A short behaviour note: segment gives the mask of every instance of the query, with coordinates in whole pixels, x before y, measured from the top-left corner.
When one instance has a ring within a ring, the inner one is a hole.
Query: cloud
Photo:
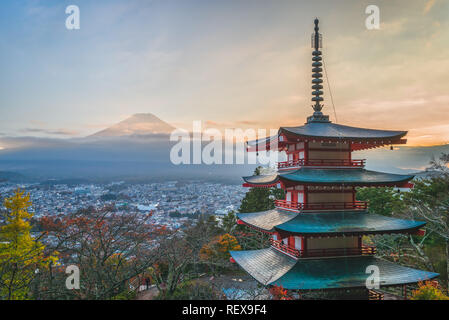
[[[63,129],[50,130],[46,129],[38,128],[26,128],[21,131],[28,133],[41,133],[51,135],[56,135],[73,136],[79,134],[79,132],[78,131]]]
[[[437,0],[428,0],[426,4],[425,5],[424,10],[424,14],[427,14],[431,9],[434,5],[436,1]]]
[[[407,23],[408,22],[406,18],[402,18],[391,22],[382,22],[381,27],[385,34],[389,36],[400,34],[404,29],[404,28]]]

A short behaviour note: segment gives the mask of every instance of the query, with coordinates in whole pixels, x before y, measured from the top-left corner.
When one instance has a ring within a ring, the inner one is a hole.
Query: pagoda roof
[[[413,232],[424,226],[427,222],[400,219],[369,213],[366,211],[337,211],[335,212],[307,213],[301,213],[285,222],[274,227],[276,231],[300,235],[344,235],[353,235],[376,234],[394,233]]]
[[[267,248],[267,249],[243,251],[230,251],[231,255],[238,264],[256,280],[264,285],[268,285],[279,278],[286,274],[289,270],[293,268],[297,261],[297,260],[290,257],[272,248]]]
[[[341,257],[330,258],[294,259],[272,248],[247,251],[230,251],[231,255],[238,264],[255,279],[264,285],[276,285],[291,290],[311,290],[357,288],[366,288],[366,280],[370,274],[366,272],[368,266],[378,266],[380,273],[380,286],[387,286],[409,284],[432,279],[439,276],[439,274],[410,268],[371,256]]]
[[[301,167],[300,169],[286,173],[276,173],[269,175],[258,175],[243,177],[244,181],[251,186],[259,186],[274,185],[280,181],[287,185],[294,185],[298,184],[315,185],[344,184],[350,186],[370,186],[393,185],[398,185],[403,184],[415,177],[412,175],[404,175],[372,171],[361,168],[341,169],[322,169]]]
[[[288,127],[280,127],[277,135],[247,142],[248,151],[267,150],[279,149],[287,141],[294,143],[300,141],[336,141],[353,142],[352,150],[362,150],[392,144],[403,144],[407,141],[403,137],[408,133],[406,131],[383,130],[362,128],[336,124],[329,121],[325,122],[317,121],[310,121],[302,126]],[[280,138],[283,135],[287,140]]]
[[[280,209],[276,208],[271,210],[259,212],[247,213],[238,213],[237,217],[244,223],[262,231],[269,232],[273,232],[275,226],[283,224],[295,218],[300,213]]]
[[[350,140],[389,140],[393,141],[401,138],[407,134],[407,131],[399,131],[385,130],[369,129],[336,124],[329,122],[309,122],[302,126],[290,127],[281,127],[278,133],[283,133],[311,139],[319,139],[323,138],[328,139],[334,139],[334,138]]]

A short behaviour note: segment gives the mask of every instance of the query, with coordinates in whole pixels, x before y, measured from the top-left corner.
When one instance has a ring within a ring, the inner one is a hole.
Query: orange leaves
[[[421,282],[417,285],[419,286],[417,290],[413,290],[411,299],[414,300],[449,300],[449,297],[444,294],[441,289],[437,281],[427,281],[425,282]]]
[[[227,233],[221,236],[219,236],[218,243],[218,250],[221,252],[226,253],[230,251],[234,251],[241,250],[241,247],[235,237]]]
[[[290,296],[288,291],[281,286],[275,286],[277,285],[270,287],[269,291],[273,298],[273,300],[292,300],[292,297]]]
[[[210,243],[203,246],[200,251],[200,259],[205,261],[215,259],[221,259],[228,260],[230,256],[229,251],[234,251],[241,250],[241,247],[235,237],[229,234],[226,234],[215,237]]]

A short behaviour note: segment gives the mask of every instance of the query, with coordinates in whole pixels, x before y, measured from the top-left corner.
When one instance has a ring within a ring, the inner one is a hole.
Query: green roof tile
[[[366,272],[368,266],[378,266],[380,274],[380,287],[384,286],[408,284],[433,279],[440,274],[409,268],[371,256],[362,256],[350,257],[302,259],[295,260],[272,248],[259,250],[245,251],[231,251],[231,255],[241,267],[259,282],[265,285],[279,285],[286,289],[297,290],[335,289],[352,288],[366,288],[366,281],[370,274]]]

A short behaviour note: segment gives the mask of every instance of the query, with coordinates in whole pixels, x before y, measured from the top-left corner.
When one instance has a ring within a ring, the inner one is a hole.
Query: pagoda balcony
[[[293,211],[314,210],[366,210],[368,206],[368,202],[364,201],[346,202],[333,202],[311,203],[302,203],[290,201],[282,200],[275,200],[275,206],[278,208],[285,209]]]
[[[362,255],[375,255],[377,252],[377,248],[373,246],[363,246],[359,248],[337,248],[315,249],[309,249],[304,252],[300,251],[302,257],[328,257],[339,256]]]
[[[271,238],[270,240],[271,246],[277,250],[295,258],[310,258],[325,257],[346,256],[350,256],[354,255],[358,256],[375,255],[377,252],[377,248],[373,246],[363,246],[359,248],[337,248],[315,249],[300,250],[291,247],[285,244],[281,241],[275,240]]]
[[[343,159],[311,159],[307,160],[303,159],[296,160],[291,160],[282,162],[278,162],[278,169],[286,169],[305,166],[326,167],[347,167],[364,168],[366,160],[364,159],[351,160]]]
[[[301,257],[301,250],[299,250],[295,248],[293,248],[285,244],[281,241],[275,240],[272,238],[270,238],[270,242],[272,247],[286,254],[295,258],[297,258]]]

